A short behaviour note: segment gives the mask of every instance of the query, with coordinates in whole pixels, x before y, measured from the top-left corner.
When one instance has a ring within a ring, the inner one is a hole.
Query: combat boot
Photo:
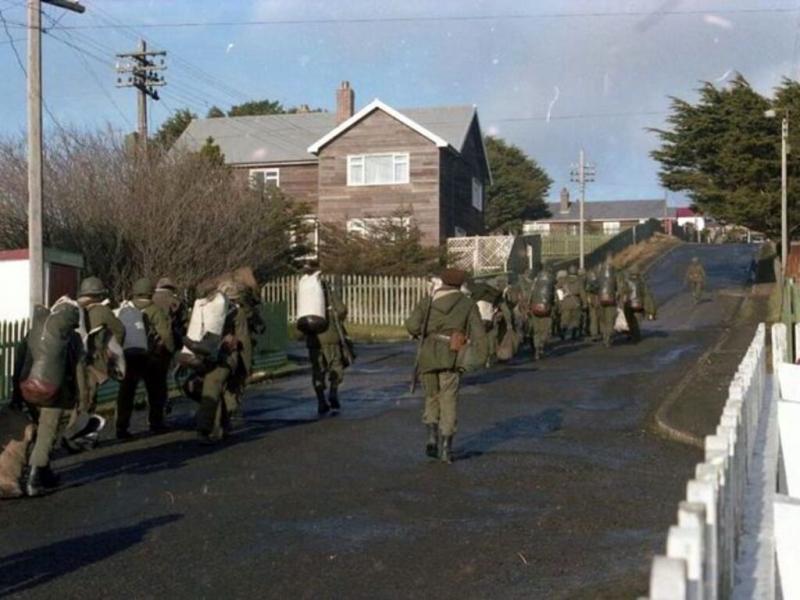
[[[427,424],[428,438],[426,444],[426,455],[431,458],[438,458],[439,437],[438,426],[437,424]]]
[[[440,461],[447,464],[451,464],[453,462],[452,457],[452,445],[453,435],[449,436],[443,436],[440,438],[439,457]]]
[[[34,497],[44,495],[47,491],[47,490],[42,480],[42,468],[40,467],[31,466],[28,469],[27,477],[25,479],[24,494],[30,497]]]
[[[41,484],[44,488],[51,489],[58,487],[60,484],[60,477],[51,469],[50,465],[38,468],[39,477]]]
[[[334,415],[338,414],[340,410],[340,404],[338,398],[338,386],[331,385],[328,398],[328,402],[330,406],[331,412]]]
[[[325,396],[325,390],[322,388],[317,388],[315,390],[318,401],[318,416],[324,416],[330,411],[330,407],[327,402]]]

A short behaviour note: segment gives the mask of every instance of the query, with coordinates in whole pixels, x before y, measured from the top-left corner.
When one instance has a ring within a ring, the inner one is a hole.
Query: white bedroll
[[[229,308],[228,300],[224,294],[217,292],[212,298],[202,298],[195,301],[186,335],[188,342],[181,351],[182,354],[193,355],[197,353],[213,356],[219,349],[222,339],[222,335]]]

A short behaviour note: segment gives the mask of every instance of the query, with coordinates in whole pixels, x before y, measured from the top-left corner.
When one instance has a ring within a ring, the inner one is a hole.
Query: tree
[[[745,226],[774,237],[780,236],[780,137],[781,119],[765,119],[764,111],[774,108],[780,117],[785,111],[800,116],[800,84],[786,79],[776,89],[773,98],[767,98],[756,92],[742,76],[738,74],[727,86],[719,88],[706,81],[699,90],[699,98],[695,104],[673,97],[668,129],[651,129],[661,140],[661,147],[650,154],[661,164],[659,175],[662,183],[669,190],[688,193],[695,208],[725,223]],[[789,223],[798,224],[796,187],[800,184],[800,155],[789,154]],[[793,132],[789,142],[800,148],[800,134]]]
[[[278,114],[283,114],[287,112],[283,105],[278,101],[273,101],[267,99],[259,101],[251,101],[238,105],[232,106],[228,113],[228,117],[247,116],[252,116]]]
[[[221,150],[220,146],[216,144],[213,137],[209,136],[206,140],[204,144],[198,152],[198,154],[207,160],[213,165],[220,167],[225,166],[225,157]]]
[[[197,118],[197,115],[192,112],[188,109],[180,109],[163,122],[155,136],[155,141],[164,148],[170,148],[190,124],[192,120]]]
[[[207,113],[206,118],[216,118],[225,117],[224,111],[215,105],[209,109]]]
[[[494,182],[487,190],[485,216],[487,230],[505,233],[520,233],[524,220],[535,220],[549,215],[545,200],[552,181],[542,168],[519,148],[495,137],[487,136],[485,142],[489,162]]]

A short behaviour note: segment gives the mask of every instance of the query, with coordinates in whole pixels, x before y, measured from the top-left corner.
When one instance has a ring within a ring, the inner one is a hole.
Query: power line
[[[559,120],[599,119],[606,118],[618,118],[642,116],[662,116],[669,113],[662,111],[639,111],[636,112],[598,113],[592,113],[564,115],[547,117],[545,116],[537,117],[531,116],[523,117],[487,118],[481,119],[487,122],[545,122]]]
[[[709,14],[720,15],[788,14],[798,12],[798,8],[769,7],[771,8],[757,8],[705,10],[631,11],[541,13],[497,14],[484,15],[369,17],[300,19],[244,20],[216,21],[190,21],[159,23],[149,23],[143,22],[118,25],[111,24],[99,25],[81,25],[65,26],[64,29],[116,29],[122,27],[131,28],[154,29],[204,27],[273,26],[298,25],[374,24],[378,23],[463,22],[480,21],[588,18],[635,18],[653,16],[704,16]]]

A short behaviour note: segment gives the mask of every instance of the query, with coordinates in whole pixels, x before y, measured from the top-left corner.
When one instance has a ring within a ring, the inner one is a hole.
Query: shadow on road
[[[516,439],[526,439],[539,438],[546,434],[560,429],[563,422],[563,411],[559,408],[550,408],[533,415],[524,415],[515,417],[495,423],[492,427],[466,437],[454,455],[457,460],[465,460],[482,456],[501,444]]]
[[[170,524],[183,518],[182,514],[172,514],[146,520],[132,526],[112,529],[104,532],[80,536],[41,547],[0,558],[0,597],[30,589],[99,561],[104,560],[141,542],[149,531]],[[93,583],[87,579],[87,594],[92,595]]]

